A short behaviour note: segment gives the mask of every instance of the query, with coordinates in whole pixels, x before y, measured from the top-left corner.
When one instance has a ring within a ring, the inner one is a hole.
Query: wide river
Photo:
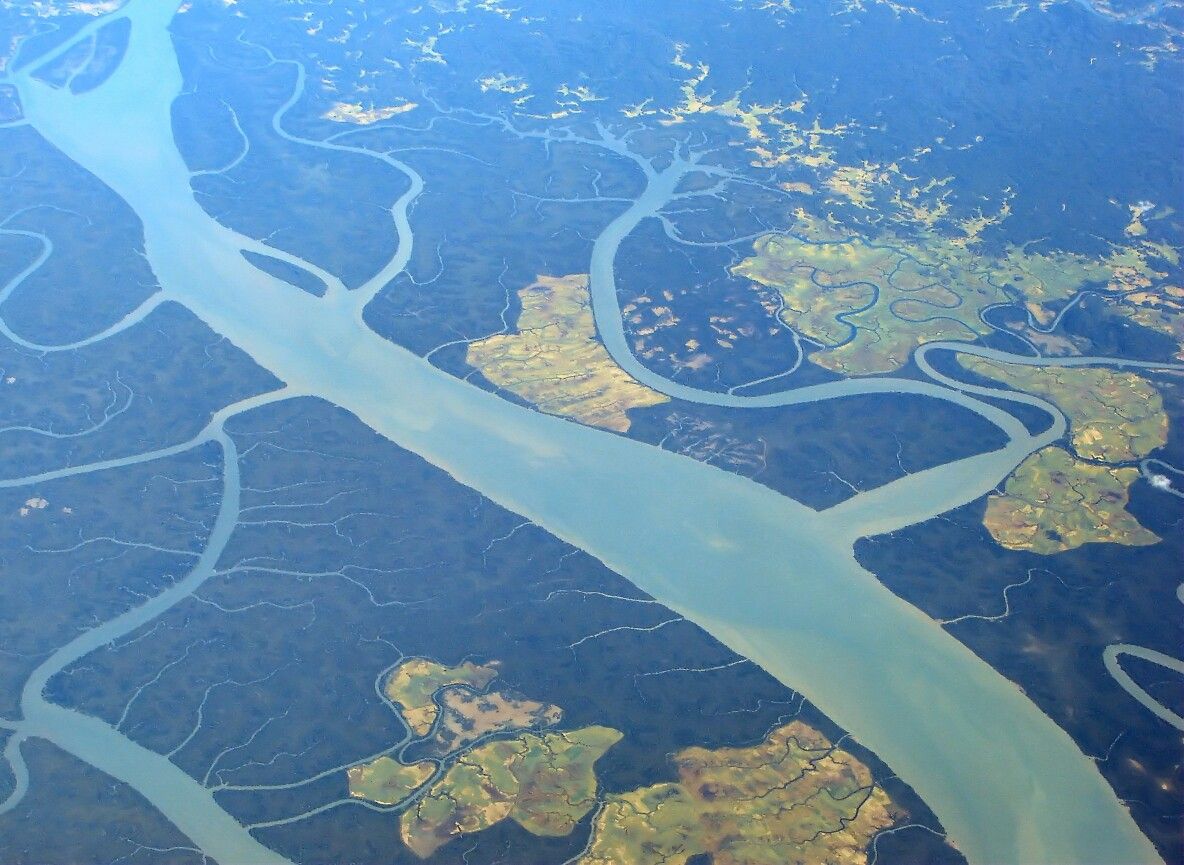
[[[878,391],[920,393],[958,403],[998,424],[1012,439],[1006,448],[915,474],[819,513],[753,482],[666,451],[516,406],[458,380],[372,332],[361,320],[365,294],[333,288],[319,299],[259,272],[239,252],[261,245],[218,224],[194,201],[188,170],[174,142],[169,108],[184,86],[168,29],[176,3],[134,0],[117,14],[132,19],[131,45],[118,70],[99,88],[79,96],[22,76],[18,83],[27,119],[46,139],[121,195],[143,222],[146,252],[166,299],[182,304],[287,384],[291,393],[316,395],[353,413],[376,431],[450,473],[454,478],[591,554],[809,699],[883,759],[924,797],[972,864],[1158,862],[1158,855],[1087,756],[1019,690],[918,610],[896,597],[855,561],[851,545],[859,536],[909,525],[976,498],[989,490],[1029,453],[1061,434],[1062,423],[1033,438],[1007,413],[937,384],[883,378],[802,389],[778,400],[783,405]],[[184,587],[161,601],[149,602],[55,653],[25,689],[20,737],[42,736],[134,787],[202,849],[222,862],[282,861],[235,824],[201,785],[99,720],[48,704],[41,691],[49,676],[73,658],[145,623],[185,597]],[[599,322],[616,309],[606,292],[617,247],[650,207],[645,202],[608,225],[591,262]],[[398,260],[406,262],[413,238],[403,219]],[[233,460],[232,443],[214,426],[207,435]],[[614,329],[601,325],[607,343]]]

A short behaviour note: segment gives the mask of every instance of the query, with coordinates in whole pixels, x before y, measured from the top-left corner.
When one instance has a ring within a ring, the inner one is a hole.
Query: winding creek
[[[648,173],[646,192],[599,235],[591,264],[594,312],[604,342],[622,367],[644,384],[675,397],[727,407],[789,405],[870,393],[909,393],[953,402],[990,420],[1010,437],[1006,447],[906,477],[819,513],[746,479],[647,445],[525,409],[464,383],[375,334],[362,322],[364,304],[409,258],[413,237],[406,211],[421,187],[416,173],[394,160],[413,185],[392,210],[400,241],[395,256],[363,288],[350,292],[337,282],[319,299],[252,268],[240,253],[244,249],[274,256],[274,250],[218,224],[194,201],[187,168],[173,141],[169,108],[183,86],[168,27],[175,6],[158,0],[134,0],[116,14],[133,22],[128,54],[107,82],[82,96],[51,88],[26,75],[17,81],[28,121],[50,142],[117,192],[143,222],[146,253],[163,291],[115,327],[131,326],[163,301],[179,302],[287,384],[287,389],[229,407],[198,438],[219,444],[224,456],[224,499],[206,550],[191,574],[157,597],[89,631],[54,652],[29,679],[6,753],[21,776],[20,742],[41,736],[134,788],[208,855],[224,863],[283,861],[222,810],[209,789],[102,721],[47,702],[44,684],[68,664],[150,621],[193,593],[210,572],[237,519],[237,456],[222,426],[227,417],[274,399],[307,393],[340,406],[401,447],[408,448],[501,505],[600,559],[657,599],[799,691],[889,764],[932,808],[971,863],[1159,862],[1159,857],[1088,757],[1022,693],[926,616],[891,593],[853,558],[856,538],[910,525],[977,498],[1000,482],[1025,456],[1064,433],[1061,413],[1037,399],[935,378],[931,383],[886,377],[844,381],[755,398],[700,391],[665,380],[639,365],[625,343],[612,275],[618,246],[642,220],[657,215],[693,162]],[[1035,437],[1004,410],[975,399],[975,394],[1016,400],[1047,409],[1055,422]],[[166,455],[161,453],[45,475],[60,477]],[[10,487],[37,479],[3,481]]]

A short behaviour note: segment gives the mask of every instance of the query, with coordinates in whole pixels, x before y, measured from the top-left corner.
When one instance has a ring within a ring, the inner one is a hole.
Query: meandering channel
[[[25,75],[18,83],[27,119],[46,139],[121,195],[143,222],[146,253],[166,298],[182,304],[297,392],[316,395],[354,413],[366,424],[509,509],[586,551],[806,696],[881,757],[923,796],[972,863],[1157,862],[1160,858],[1095,768],[1068,736],[1012,685],[926,616],[888,591],[853,559],[852,540],[880,526],[889,492],[907,490],[914,504],[892,519],[916,521],[980,496],[1053,432],[1033,437],[1008,413],[937,384],[891,379],[845,381],[792,392],[775,405],[878,392],[917,393],[958,403],[998,424],[1011,438],[1005,448],[916,474],[821,514],[739,476],[634,441],[521,408],[458,380],[364,327],[357,294],[334,290],[315,298],[255,269],[239,254],[260,244],[217,223],[194,202],[188,170],[173,141],[169,108],[183,86],[168,27],[175,6],[156,0],[134,0],[115,14],[133,21],[129,46],[122,64],[104,84],[83,95],[57,91]],[[218,852],[256,844],[200,784],[98,720],[51,705],[42,687],[60,666],[160,613],[159,606],[145,605],[63,647],[26,687],[18,735],[40,735],[137,789],[201,849],[225,862],[283,860]],[[633,228],[618,218],[601,235],[592,267],[594,285],[610,279],[615,248]],[[611,328],[601,335],[628,371],[650,386],[654,377],[619,351]],[[411,226],[400,221],[399,257],[411,254]],[[607,292],[597,289],[596,304],[608,304]],[[613,320],[609,309],[597,311],[597,320]]]

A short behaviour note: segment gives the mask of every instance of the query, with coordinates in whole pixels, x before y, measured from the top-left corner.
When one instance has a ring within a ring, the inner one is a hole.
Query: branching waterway
[[[424,183],[407,165],[389,160],[412,184],[391,210],[396,253],[361,290],[348,291],[329,274],[324,297],[313,296],[253,268],[240,253],[275,251],[216,222],[194,201],[188,169],[174,144],[170,108],[183,86],[168,27],[174,9],[159,0],[134,0],[115,14],[132,20],[130,43],[122,64],[103,85],[79,96],[23,76],[17,82],[28,122],[47,140],[118,193],[142,220],[146,254],[162,291],[115,328],[130,327],[163,301],[179,302],[287,384],[286,390],[256,398],[259,403],[295,394],[314,395],[352,412],[375,431],[444,469],[461,482],[598,558],[666,605],[802,693],[888,763],[932,808],[971,862],[1154,862],[1159,857],[1087,756],[1015,686],[857,564],[852,549],[855,538],[915,523],[977,498],[998,484],[1027,454],[1062,435],[1065,421],[1056,409],[1031,397],[957,384],[931,371],[932,382],[890,378],[854,379],[755,398],[701,391],[672,383],[638,364],[624,343],[612,266],[621,241],[673,198],[679,177],[698,165],[688,158],[660,172],[635,159],[648,178],[644,195],[607,226],[596,242],[591,267],[595,317],[606,346],[623,368],[649,387],[686,400],[736,407],[799,404],[871,393],[915,394],[961,405],[995,424],[1010,437],[1006,447],[911,475],[819,513],[752,481],[638,442],[515,406],[451,376],[372,332],[363,322],[364,303],[409,260],[414,235],[406,212]],[[41,737],[132,786],[208,855],[225,863],[283,861],[222,810],[210,789],[100,720],[50,703],[45,684],[71,662],[139,627],[192,594],[210,574],[237,517],[238,458],[221,422],[254,404],[243,402],[220,413],[202,435],[223,449],[223,502],[205,550],[191,573],[157,597],[59,647],[33,674],[22,693],[21,717],[0,723],[15,731],[5,751],[23,784],[19,752],[24,738]],[[975,395],[1017,400],[1049,411],[1051,428],[1032,436],[1016,418]],[[119,468],[115,462],[53,474]],[[624,141],[605,139],[626,156]]]

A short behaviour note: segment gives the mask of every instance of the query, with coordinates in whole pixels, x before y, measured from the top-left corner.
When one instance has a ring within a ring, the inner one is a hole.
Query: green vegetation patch
[[[1174,251],[1142,241],[1131,246],[1117,247],[1106,257],[1092,257],[1059,251],[1040,253],[1015,245],[998,257],[981,253],[975,236],[952,237],[924,229],[905,237],[886,231],[874,237],[853,233],[799,210],[787,233],[763,235],[754,242],[753,254],[732,267],[733,274],[779,292],[784,302],[783,321],[822,348],[809,357],[817,365],[845,375],[884,373],[901,369],[919,344],[947,340],[974,341],[992,330],[980,317],[984,310],[996,304],[1022,303],[1038,322],[1052,321],[1056,307],[1087,287],[1101,290],[1122,314],[1134,314],[1120,300],[1153,284],[1162,274],[1151,265]]]
[[[870,838],[905,815],[873,781],[869,768],[803,723],[795,721],[770,733],[764,741],[750,748],[703,749],[690,747],[674,756],[680,781],[655,785],[611,797],[596,819],[591,843],[577,865],[681,865],[695,855],[709,855],[714,865],[785,865],[789,863],[864,863]]]
[[[968,370],[1003,383],[1017,390],[1043,397],[1055,403],[1068,416],[1074,450],[1083,458],[1107,462],[1121,462],[1139,459],[1167,443],[1168,419],[1161,396],[1154,386],[1137,374],[1100,368],[1078,367],[1043,367],[997,362],[967,355],[958,355],[959,363]]]
[[[593,764],[623,736],[617,729],[594,726],[567,732],[540,734],[527,733],[511,740],[490,742],[463,755],[413,808],[404,813],[401,822],[401,838],[416,855],[425,858],[454,837],[486,829],[509,816],[533,834],[544,836],[566,836],[595,804],[597,785]]]
[[[1133,546],[1151,545],[1161,539],[1143,526],[1126,510],[1129,485],[1139,477],[1139,469],[1097,466],[1075,459],[1061,447],[1048,447],[1029,456],[1007,480],[1003,494],[990,496],[983,523],[1001,546],[1044,554],[1057,553],[1091,543],[1109,542]]]
[[[371,762],[350,768],[348,774],[349,791],[351,796],[386,805],[397,804],[405,799],[432,776],[434,769],[429,763],[403,764],[385,755]]]
[[[428,659],[415,658],[402,663],[388,676],[384,690],[387,697],[400,708],[401,713],[408,724],[417,735],[423,736],[429,733],[438,715],[438,709],[432,698],[440,689],[452,685],[467,685],[476,689],[483,689],[498,674],[496,664],[478,665],[467,661],[454,667],[449,667]]]
[[[517,325],[518,333],[495,335],[469,344],[466,360],[494,384],[522,397],[548,413],[573,418],[589,425],[624,432],[630,428],[629,410],[668,402],[670,398],[637,382],[619,367],[597,337],[586,273],[557,277],[539,276],[536,282],[518,291],[522,309]]]

